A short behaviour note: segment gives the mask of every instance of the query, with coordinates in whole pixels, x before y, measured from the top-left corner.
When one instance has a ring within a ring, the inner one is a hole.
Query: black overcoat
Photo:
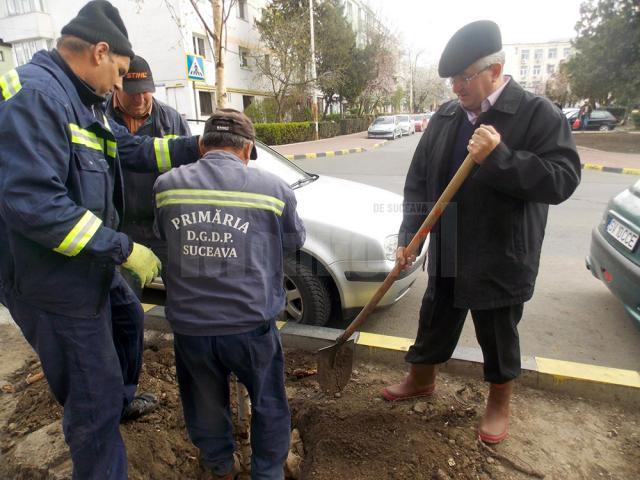
[[[429,284],[426,295],[434,295],[437,276],[456,276],[454,306],[461,308],[488,309],[522,303],[530,299],[533,293],[547,218],[549,204],[559,204],[573,193],[580,181],[580,161],[568,123],[562,112],[548,100],[526,91],[511,79],[494,105],[480,116],[477,124],[490,124],[500,133],[502,141],[480,167],[476,166],[431,234],[428,259]],[[404,191],[404,214],[399,236],[399,246],[408,243],[445,187],[450,177],[451,157],[458,127],[466,113],[456,99],[443,105],[433,116],[415,151],[407,176]]]

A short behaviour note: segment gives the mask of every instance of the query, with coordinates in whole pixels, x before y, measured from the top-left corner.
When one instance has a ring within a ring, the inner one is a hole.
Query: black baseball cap
[[[221,133],[230,133],[244,137],[254,142],[250,157],[251,161],[257,159],[257,150],[255,144],[255,131],[251,121],[245,114],[234,109],[224,108],[218,110],[208,118],[205,124],[203,134],[216,132]]]
[[[155,87],[152,73],[147,61],[143,58],[137,55],[131,60],[129,69],[123,80],[123,90],[130,95],[147,92],[155,92]]]

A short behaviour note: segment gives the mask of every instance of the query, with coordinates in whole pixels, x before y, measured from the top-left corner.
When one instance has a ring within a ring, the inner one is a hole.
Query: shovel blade
[[[317,363],[318,381],[321,388],[325,393],[332,395],[341,391],[349,381],[352,373],[355,344],[354,339],[343,343],[336,343],[318,350],[317,355]]]

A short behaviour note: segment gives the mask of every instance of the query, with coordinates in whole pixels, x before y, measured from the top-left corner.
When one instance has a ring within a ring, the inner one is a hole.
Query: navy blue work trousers
[[[290,413],[284,385],[284,360],[279,331],[272,320],[247,333],[221,336],[191,336],[174,334],[174,343],[178,380],[187,430],[192,441],[200,451],[203,464],[217,475],[224,475],[230,472],[233,466],[234,438],[229,402],[229,376],[232,371],[241,383],[246,386],[251,400],[252,414],[251,426],[252,468],[251,476],[253,480],[283,480],[283,466],[288,454],[290,439]]]
[[[73,465],[73,478],[85,480],[127,480],[127,460],[124,444],[119,431],[119,424],[123,408],[132,400],[135,393],[142,361],[144,313],[139,301],[117,271],[107,300],[97,316],[80,318],[50,313],[18,300],[7,293],[7,304],[12,316],[39,357],[45,377],[56,400],[64,407],[63,428],[65,439],[70,448]]]

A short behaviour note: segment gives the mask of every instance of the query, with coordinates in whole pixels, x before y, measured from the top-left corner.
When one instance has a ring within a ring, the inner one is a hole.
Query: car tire
[[[607,131],[611,130],[611,127],[607,125],[602,125],[597,129],[600,131]]]
[[[284,258],[284,285],[286,296],[285,308],[283,314],[285,320],[308,325],[325,326],[329,320],[331,309],[331,298],[326,284],[318,275],[313,273],[309,266],[298,263],[295,258]]]

